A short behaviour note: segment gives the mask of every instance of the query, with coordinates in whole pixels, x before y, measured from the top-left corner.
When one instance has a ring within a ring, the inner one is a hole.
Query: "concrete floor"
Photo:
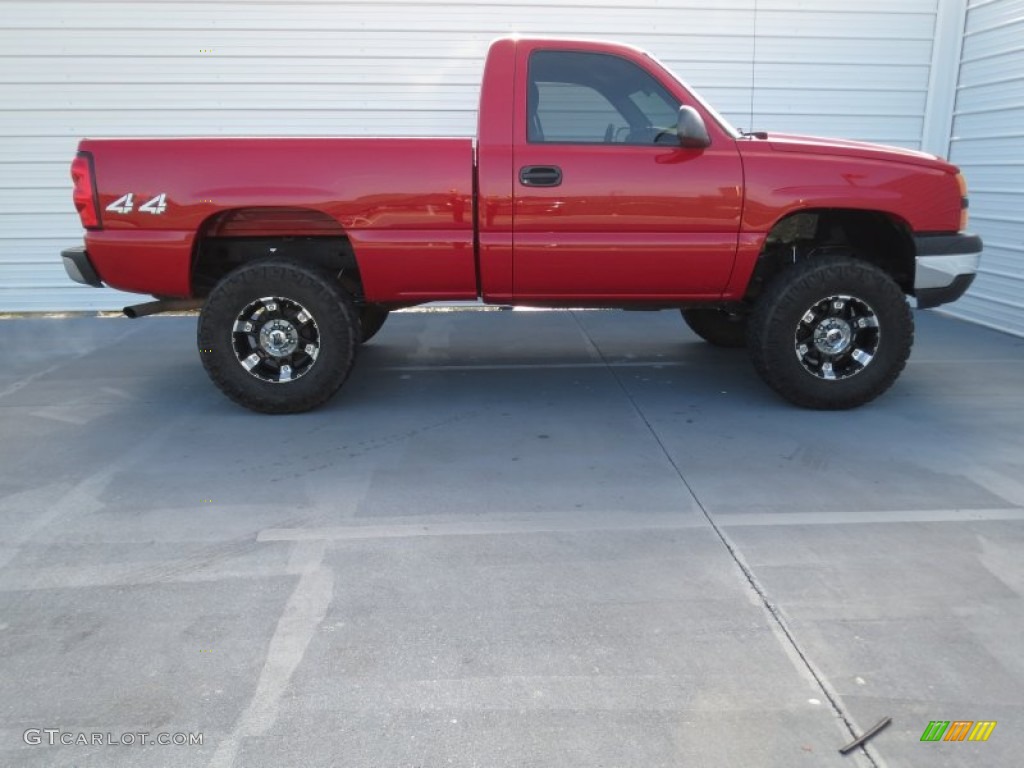
[[[0,320],[0,765],[425,768],[869,767],[1018,766],[1024,738],[1024,340],[920,312],[918,342],[908,369],[888,396],[856,412],[797,411],[762,386],[742,352],[716,350],[697,341],[674,313],[400,313],[363,352],[350,383],[326,408],[294,417],[261,417],[230,404],[207,380],[194,351],[194,318]],[[998,720],[987,743],[921,743],[931,720]],[[138,733],[203,733],[203,746],[58,744],[83,734],[117,741]],[[843,758],[837,748],[887,715],[894,721],[863,750]],[[57,729],[56,744],[25,744],[25,729]]]

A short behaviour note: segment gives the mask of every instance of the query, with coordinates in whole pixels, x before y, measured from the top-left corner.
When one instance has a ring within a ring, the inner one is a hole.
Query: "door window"
[[[656,79],[632,62],[615,55],[564,51],[537,51],[531,54],[528,79],[528,140],[532,143],[616,144],[640,145],[675,144],[675,124],[680,104]]]

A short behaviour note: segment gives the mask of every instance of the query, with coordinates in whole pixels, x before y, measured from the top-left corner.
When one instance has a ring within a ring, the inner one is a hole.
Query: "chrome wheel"
[[[263,381],[275,383],[286,383],[300,378],[313,369],[320,351],[320,333],[312,314],[296,301],[282,297],[264,297],[251,302],[237,315],[232,332],[232,346],[238,363],[252,376]]]
[[[818,301],[805,312],[796,327],[794,345],[797,358],[805,371],[820,379],[833,381],[850,378],[865,370],[871,363],[878,351],[880,339],[879,321],[874,309],[864,301],[848,295],[835,295]]]

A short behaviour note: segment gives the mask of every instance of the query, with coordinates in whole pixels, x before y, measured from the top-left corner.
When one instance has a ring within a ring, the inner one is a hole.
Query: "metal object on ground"
[[[887,716],[880,721],[858,738],[838,750],[841,754],[845,755],[862,746],[869,740],[891,724],[892,718]]]

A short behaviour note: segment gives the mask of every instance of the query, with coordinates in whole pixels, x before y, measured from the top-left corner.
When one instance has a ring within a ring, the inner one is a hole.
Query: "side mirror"
[[[693,107],[683,105],[679,110],[677,124],[677,134],[680,144],[683,148],[700,149],[710,146],[711,142],[706,126],[701,116]]]

